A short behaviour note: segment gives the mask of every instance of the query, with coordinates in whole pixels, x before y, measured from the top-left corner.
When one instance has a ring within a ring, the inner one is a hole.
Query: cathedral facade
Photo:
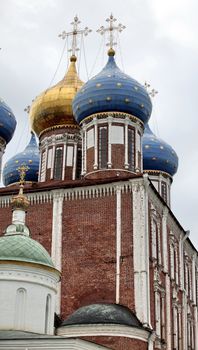
[[[106,64],[100,73],[84,84],[78,76],[76,69],[76,54],[72,51],[69,68],[64,78],[54,86],[46,90],[35,99],[30,109],[31,139],[24,151],[16,155],[7,162],[3,170],[3,180],[5,187],[0,188],[0,289],[0,309],[2,317],[0,324],[0,349],[73,349],[154,350],[158,349],[175,350],[198,350],[198,252],[189,239],[189,232],[184,230],[171,210],[171,184],[178,167],[178,157],[172,147],[154,135],[148,124],[152,111],[152,102],[146,88],[120,70],[116,63],[114,47],[110,45]],[[0,137],[2,145],[2,154],[14,131],[16,122],[13,113],[2,100],[0,107],[0,121],[11,119]],[[34,133],[39,137],[38,147]]]

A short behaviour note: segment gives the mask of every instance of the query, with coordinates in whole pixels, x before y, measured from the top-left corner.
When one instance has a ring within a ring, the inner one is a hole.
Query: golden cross
[[[150,90],[148,89],[152,86],[147,82],[146,81],[144,85],[145,87],[148,92],[148,93],[151,97],[155,97],[155,96],[158,92],[158,91],[154,89]]]
[[[118,44],[114,41],[114,32],[116,31],[121,33],[126,27],[120,23],[117,26],[114,24],[117,20],[113,15],[112,13],[106,20],[106,21],[109,25],[105,28],[106,27],[102,26],[96,31],[99,33],[102,35],[103,35],[107,32],[109,32],[109,42],[105,45],[110,47],[110,49],[113,49],[113,45],[114,46]]]
[[[73,26],[73,30],[71,32],[67,32],[64,30],[61,34],[57,35],[64,40],[67,37],[72,36],[71,49],[67,50],[72,53],[71,54],[75,56],[76,52],[80,50],[79,49],[77,46],[77,36],[79,35],[83,36],[83,35],[87,36],[92,30],[87,27],[86,27],[83,29],[82,30],[78,28],[79,24],[81,23],[76,15],[74,18],[74,21],[70,24]]]
[[[25,181],[26,172],[30,169],[29,167],[24,164],[26,163],[22,164],[21,163],[21,167],[20,165],[17,169],[19,173],[20,179],[20,185],[24,185]]]

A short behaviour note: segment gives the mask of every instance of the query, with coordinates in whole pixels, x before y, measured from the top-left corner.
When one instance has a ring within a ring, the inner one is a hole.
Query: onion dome
[[[17,168],[24,164],[29,167],[26,176],[26,181],[29,182],[37,182],[38,180],[39,162],[39,151],[37,143],[35,137],[35,136],[32,132],[31,138],[29,143],[24,150],[24,151],[17,154],[9,160],[6,163],[3,170],[3,182],[5,186],[19,182],[20,178]]]
[[[52,261],[50,256],[46,250],[41,244],[34,240],[24,234],[15,234],[11,233],[10,235],[6,234],[0,238],[0,261],[18,261],[22,262],[33,263],[47,266],[55,268]],[[10,226],[15,226],[11,225],[7,227],[10,229]],[[21,230],[21,225],[20,228]]]
[[[114,111],[128,113],[140,119],[143,123],[147,122],[150,116],[152,108],[151,100],[145,88],[135,80],[121,71],[116,64],[114,57],[114,50],[110,49],[108,53],[109,57],[107,64],[100,73],[88,81],[80,90],[76,95],[73,101],[73,111],[77,122],[80,123],[83,119],[96,113]]]
[[[76,57],[71,55],[70,61],[70,65],[68,70],[64,78],[58,83],[54,86],[46,90],[34,100],[30,110],[30,119],[32,130],[34,130],[37,135],[39,135],[45,130],[52,127],[67,126],[76,126],[76,123],[73,117],[72,106],[72,101],[76,93],[80,88],[84,84],[79,78],[77,74],[76,67]]]
[[[2,99],[0,99],[0,138],[2,138],[6,143],[7,144],[12,139],[16,126],[16,120],[14,115],[12,111]]]
[[[178,157],[172,147],[162,140],[156,137],[152,132],[148,124],[146,123],[143,138],[142,143],[143,141],[143,169],[145,173],[150,171],[155,172],[164,172],[172,176],[177,172],[178,166]]]
[[[135,315],[127,308],[123,306],[114,304],[94,304],[82,307],[77,310],[62,323],[61,326],[77,325],[82,324],[119,324],[131,326],[136,327],[141,327],[142,325]]]

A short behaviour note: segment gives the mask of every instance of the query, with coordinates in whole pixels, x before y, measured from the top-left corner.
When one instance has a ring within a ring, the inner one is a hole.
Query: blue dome
[[[158,138],[154,135],[150,129],[148,124],[146,124],[144,133],[143,138],[143,169],[144,171],[148,170],[153,171],[161,171],[167,173],[172,176],[177,172],[178,166],[178,157],[177,155],[170,145],[169,145],[162,140]]]
[[[73,101],[73,112],[77,122],[79,123],[86,117],[96,113],[114,111],[128,113],[138,118],[145,123],[147,122],[151,114],[152,106],[150,98],[145,88],[135,80],[121,71],[116,64],[113,56],[109,56],[108,62],[101,72],[86,83],[79,91],[76,95]]]
[[[14,115],[12,111],[1,98],[0,101],[0,137],[4,139],[7,145],[13,136],[16,126],[16,120]]]
[[[37,182],[38,180],[39,162],[39,152],[35,137],[33,132],[29,143],[26,147],[23,152],[17,154],[9,160],[7,162],[4,167],[3,172],[3,182],[5,186],[15,183],[19,181],[19,174],[17,168],[23,164],[28,165],[29,169],[26,174],[25,181]]]

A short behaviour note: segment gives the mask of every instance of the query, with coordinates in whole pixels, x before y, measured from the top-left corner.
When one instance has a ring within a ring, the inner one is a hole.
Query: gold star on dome
[[[71,56],[74,57],[76,56],[76,52],[79,51],[79,50],[77,42],[77,37],[80,36],[87,36],[92,30],[87,27],[86,27],[83,29],[79,29],[79,24],[81,23],[78,17],[76,16],[75,15],[74,20],[71,24],[73,27],[72,31],[68,32],[67,32],[64,30],[61,34],[57,35],[64,40],[64,39],[68,37],[72,37],[71,48],[67,51],[71,52]]]

